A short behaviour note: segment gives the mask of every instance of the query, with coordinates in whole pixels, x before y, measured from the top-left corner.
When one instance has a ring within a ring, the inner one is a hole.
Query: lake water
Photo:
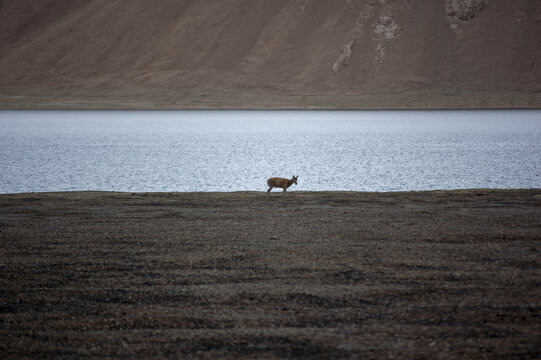
[[[478,188],[541,188],[541,110],[519,111],[151,111],[0,111],[0,193],[88,190],[141,192],[172,191],[217,191],[266,190],[266,178],[273,176],[289,177],[299,175],[298,186],[293,185],[292,190],[329,190],[384,191]]]

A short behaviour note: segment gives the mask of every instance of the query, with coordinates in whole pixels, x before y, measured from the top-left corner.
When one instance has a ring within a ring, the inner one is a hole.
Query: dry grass
[[[274,193],[270,200],[262,193],[172,193],[162,194],[76,193],[0,195],[0,289],[0,358],[168,357],[333,358],[343,357],[382,358],[389,356],[415,358],[535,358],[541,353],[541,275],[541,190],[471,190],[450,192],[388,193],[290,192],[286,198]]]

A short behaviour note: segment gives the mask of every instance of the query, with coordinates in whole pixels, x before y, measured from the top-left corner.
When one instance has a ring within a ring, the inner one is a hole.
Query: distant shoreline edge
[[[0,89],[0,110],[445,110],[504,109],[541,109],[541,92],[509,91],[494,92],[488,91],[461,90],[449,93],[446,89],[435,89],[424,91],[412,91],[397,93],[359,94],[276,94],[234,92],[222,93],[185,93],[179,90],[166,92],[162,89],[139,93],[135,89],[132,94],[121,90],[110,93],[67,94],[61,89],[31,90]]]

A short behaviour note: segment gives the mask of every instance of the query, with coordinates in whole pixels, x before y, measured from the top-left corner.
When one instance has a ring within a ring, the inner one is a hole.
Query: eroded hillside
[[[58,1],[4,0],[0,2],[0,107],[5,108],[120,108],[372,108],[541,107],[541,2],[534,0],[333,0],[257,0],[195,1],[98,0]]]

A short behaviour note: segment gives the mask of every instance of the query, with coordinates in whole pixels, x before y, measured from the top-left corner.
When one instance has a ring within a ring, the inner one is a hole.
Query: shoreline
[[[0,193],[0,197],[5,196],[24,195],[50,195],[71,194],[75,195],[80,194],[115,194],[152,196],[153,195],[201,195],[206,194],[210,196],[227,194],[266,195],[266,191],[250,190],[220,191],[126,191],[104,190],[64,190],[60,191],[45,191],[4,193]],[[405,194],[456,193],[464,194],[478,192],[492,192],[541,191],[541,188],[474,188],[452,189],[405,190],[377,191],[336,190],[295,190],[289,189],[286,196],[293,194],[311,195],[320,194],[345,194],[360,195],[364,194],[369,195],[383,194],[393,195]],[[276,190],[271,193],[273,197],[283,193],[280,191]]]
[[[18,90],[9,89],[0,89],[0,110],[7,110],[480,110],[541,109],[541,93],[525,91],[509,91],[465,90],[454,93],[447,93],[445,89],[432,89],[391,93],[368,93],[352,94],[338,93],[290,94],[230,92],[216,93],[198,93],[184,92],[162,93],[164,89],[155,89],[149,93],[145,92],[140,94],[120,91],[104,95],[102,91],[96,94],[92,93],[76,95],[64,94],[64,90],[52,89],[41,91]]]

